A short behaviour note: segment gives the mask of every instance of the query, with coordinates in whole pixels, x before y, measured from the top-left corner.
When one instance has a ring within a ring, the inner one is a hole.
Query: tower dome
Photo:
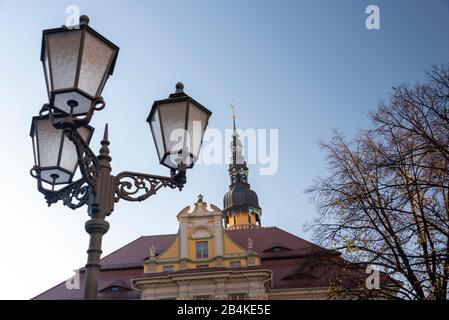
[[[223,201],[225,210],[231,210],[237,207],[240,208],[247,207],[251,207],[256,208],[260,210],[257,193],[248,187],[240,186],[236,186],[230,189],[229,191],[225,193]]]
[[[242,153],[242,144],[238,135],[235,122],[236,116],[234,111],[232,115],[233,121],[234,131],[232,136],[231,151],[232,156],[228,171],[230,176],[231,183],[229,187],[229,191],[224,195],[223,202],[223,208],[225,223],[227,229],[241,229],[259,227],[261,223],[261,209],[259,205],[258,197],[255,191],[251,190],[248,180],[248,169]]]

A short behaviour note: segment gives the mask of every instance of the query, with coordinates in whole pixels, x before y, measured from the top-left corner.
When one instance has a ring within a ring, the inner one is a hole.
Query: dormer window
[[[264,252],[271,252],[276,253],[288,251],[292,251],[292,249],[288,247],[283,244],[279,243],[273,243],[265,249]]]
[[[111,283],[104,288],[99,291],[100,292],[117,293],[121,292],[128,291],[132,290],[127,282],[123,280],[116,280]]]
[[[108,288],[102,290],[102,292],[106,292],[115,293],[121,292],[126,290],[130,290],[119,286],[112,286]]]

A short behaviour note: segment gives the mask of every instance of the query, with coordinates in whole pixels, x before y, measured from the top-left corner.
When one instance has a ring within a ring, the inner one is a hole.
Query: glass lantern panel
[[[156,109],[151,120],[150,124],[155,142],[159,160],[162,160],[162,158],[164,154],[164,147],[162,133],[160,125],[160,120],[158,112],[158,109]]]
[[[196,158],[198,157],[201,146],[202,140],[206,126],[208,120],[209,114],[202,109],[193,103],[191,101],[189,104],[189,108],[188,131],[190,139],[188,143],[188,149],[194,156]]]
[[[185,137],[186,129],[185,125],[186,123],[187,101],[182,102],[168,103],[158,106],[160,114],[161,120],[162,129],[165,140],[165,153],[170,153],[176,151],[182,150],[185,146]]]
[[[75,171],[77,164],[77,159],[78,161],[77,155],[76,148],[73,142],[69,140],[65,135],[63,145],[61,156],[60,167],[61,167],[67,170],[73,174]]]
[[[51,87],[49,66],[48,53],[46,49],[44,52],[44,62],[43,60],[44,71],[47,88],[49,99],[50,97],[50,95]]]
[[[38,151],[37,144],[37,140],[36,127],[34,127],[34,129],[32,137],[33,151],[34,161],[35,165],[39,165],[37,153]]]
[[[63,130],[59,129],[55,129],[49,119],[39,120],[36,121],[38,141],[39,158],[40,162],[39,165],[42,169],[44,167],[57,166]]]
[[[71,181],[72,175],[60,169],[56,168],[53,168],[49,169],[45,169],[40,172],[40,176],[42,180],[50,184],[61,184],[68,183]]]
[[[93,130],[93,129],[85,127],[81,127],[77,129],[78,132],[86,143],[89,144],[91,136],[92,136]]]
[[[189,152],[179,153],[175,152],[177,153],[172,153],[168,154],[163,163],[167,166],[174,169],[178,168],[178,164],[182,163],[181,162],[185,164],[188,168],[192,166],[194,162],[193,161],[192,156]]]
[[[85,38],[78,85],[79,89],[94,97],[100,94],[99,89],[102,85],[102,79],[109,72],[108,68],[114,53],[114,49],[106,44],[100,39],[89,32],[86,32]]]
[[[61,155],[60,167],[74,174],[77,167],[78,162],[78,158],[75,146],[73,142],[69,140],[65,135],[64,137],[63,147]],[[89,144],[91,136],[93,131],[85,127],[80,127],[77,131],[85,142]]]
[[[72,92],[59,93],[54,96],[54,100],[53,105],[60,110],[64,112],[69,113],[71,108],[68,104],[68,101],[72,100],[77,102],[79,104],[73,108],[73,115],[85,114],[89,111],[92,103],[92,101],[86,97],[77,92],[72,91]]]
[[[49,50],[51,71],[51,78],[53,82],[53,86],[52,90],[56,90],[74,87],[79,55],[81,35],[81,30],[74,30],[72,31],[52,33],[47,35],[47,38]]]

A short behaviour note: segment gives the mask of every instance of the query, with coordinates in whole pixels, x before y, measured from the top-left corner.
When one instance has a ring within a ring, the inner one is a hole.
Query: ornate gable
[[[191,206],[185,207],[177,216],[179,223],[179,229],[176,237],[167,248],[158,255],[155,254],[158,248],[149,248],[149,254],[144,266],[144,273],[155,273],[162,272],[167,273],[191,269],[224,268],[234,268],[260,265],[260,257],[252,249],[252,244],[245,248],[234,242],[228,235],[223,225],[223,212],[217,207],[203,202],[203,198],[200,194],[197,202]]]

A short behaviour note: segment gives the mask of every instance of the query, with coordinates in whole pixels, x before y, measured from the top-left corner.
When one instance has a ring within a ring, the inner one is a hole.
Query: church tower
[[[225,224],[226,228],[230,230],[256,228],[261,225],[261,209],[258,202],[258,196],[254,191],[250,189],[250,185],[248,182],[248,168],[242,153],[242,144],[239,136],[236,130],[236,115],[234,110],[232,114],[233,124],[233,132],[231,146],[231,162],[228,170],[231,182],[229,190],[224,196],[224,202],[223,209]]]

